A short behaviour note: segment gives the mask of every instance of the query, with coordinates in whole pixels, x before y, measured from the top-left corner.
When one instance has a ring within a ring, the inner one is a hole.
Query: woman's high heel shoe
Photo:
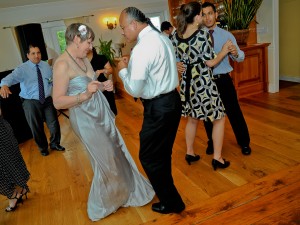
[[[193,156],[193,155],[186,154],[185,159],[190,166],[192,161],[193,162],[194,162],[199,160],[200,158],[200,156],[198,155]]]
[[[28,191],[24,188],[22,188],[22,190],[19,198],[16,199],[18,199],[17,202],[18,203],[22,203],[23,205],[23,196],[25,196],[27,200],[28,197],[27,196]]]
[[[17,201],[15,205],[16,206],[11,207],[13,206],[8,206],[5,210],[6,212],[10,212],[14,211],[17,207]]]
[[[217,160],[213,159],[212,162],[212,166],[215,171],[217,168],[227,168],[230,164],[230,162],[225,160],[226,159],[222,159],[224,160],[224,164],[220,162]]]
[[[14,206],[10,206],[10,204],[5,210],[6,212],[10,212],[14,211],[17,207],[19,203],[22,203],[23,205],[23,201],[21,197],[19,198],[15,197],[12,199],[17,199],[17,201],[16,201]]]

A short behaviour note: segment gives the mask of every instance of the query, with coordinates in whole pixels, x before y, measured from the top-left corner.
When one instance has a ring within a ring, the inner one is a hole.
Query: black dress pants
[[[237,95],[232,79],[229,74],[222,74],[219,78],[214,80],[218,89],[219,94],[225,108],[226,115],[227,115],[234,133],[238,144],[242,147],[249,146],[250,142],[250,138],[247,125],[240,107],[238,100]],[[213,124],[209,121],[204,121],[204,124],[209,141],[209,144],[212,144],[212,130]]]
[[[171,165],[171,160],[172,150],[176,135],[181,116],[181,103],[179,94],[176,90],[171,93],[156,99],[143,101],[144,109],[144,119],[140,135],[140,150],[139,157],[142,165],[161,203],[170,208],[182,208],[184,204],[174,184],[172,176]]]
[[[48,150],[48,143],[46,135],[44,129],[44,121],[45,121],[50,132],[50,146],[60,144],[61,135],[59,121],[58,123],[57,112],[53,104],[52,97],[47,97],[44,104],[42,104],[37,100],[25,99],[21,99],[26,119],[31,130],[34,139],[40,150]]]

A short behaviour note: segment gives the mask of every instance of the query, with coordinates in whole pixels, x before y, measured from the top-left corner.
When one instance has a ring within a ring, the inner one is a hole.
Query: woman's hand
[[[113,84],[111,80],[107,80],[107,81],[102,82],[103,88],[103,90],[109,91],[113,91]]]
[[[103,74],[102,70],[96,70],[95,72],[98,77],[102,72]]]
[[[222,50],[221,51],[226,55],[230,52],[233,44],[231,40],[230,39],[228,40],[227,41],[222,47]]]
[[[212,67],[213,67],[222,61],[225,56],[229,53],[232,45],[232,42],[229,38],[226,43],[223,45],[221,50],[214,59],[209,60],[205,62],[207,66]]]
[[[183,62],[177,62],[176,64],[178,73],[181,75],[185,72],[186,68],[187,67],[185,67]]]
[[[100,89],[101,85],[102,84],[98,81],[92,81],[88,84],[85,94],[86,92],[87,99],[91,98],[94,93],[97,92],[98,89]]]
[[[231,54],[232,55],[237,58],[238,56],[238,52],[237,48],[233,43],[230,47],[229,45],[229,50]]]

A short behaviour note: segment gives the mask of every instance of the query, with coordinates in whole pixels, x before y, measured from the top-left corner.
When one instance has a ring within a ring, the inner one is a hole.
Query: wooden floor
[[[86,205],[93,173],[85,149],[71,130],[68,119],[62,115],[59,116],[62,133],[62,139],[61,144],[67,148],[64,153],[53,151],[46,158],[40,155],[34,142],[30,140],[20,145],[21,151],[31,175],[29,183],[31,191],[28,195],[28,199],[13,212],[7,214],[4,210],[7,205],[7,199],[0,197],[0,225],[76,225],[97,224],[101,225],[176,224],[207,224],[211,225],[228,224],[232,225],[263,224],[300,224],[300,84],[283,82],[279,93],[272,94],[265,93],[241,99],[240,103],[249,128],[253,153],[249,156],[244,156],[237,145],[230,125],[227,120],[224,143],[223,156],[231,162],[231,166],[224,170],[213,171],[211,164],[212,156],[205,155],[206,137],[202,123],[199,124],[195,146],[197,152],[201,157],[200,161],[190,166],[184,161],[185,151],[184,129],[186,120],[182,118],[175,142],[173,154],[173,175],[175,183],[187,207],[185,211],[179,214],[162,215],[151,211],[151,204],[141,207],[120,208],[117,212],[98,222],[92,222],[87,218]],[[141,103],[118,97],[117,104],[119,113],[116,119],[117,125],[140,171],[144,174],[138,158],[139,138],[138,134],[141,126],[143,116]],[[157,202],[156,198],[151,202]]]

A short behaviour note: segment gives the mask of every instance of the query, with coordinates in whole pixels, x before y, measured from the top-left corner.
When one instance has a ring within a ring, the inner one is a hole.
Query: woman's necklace
[[[87,67],[83,59],[80,60],[82,60],[85,67],[85,69],[82,68],[71,55],[67,50],[66,48],[65,50],[69,56],[78,67],[85,73],[87,72]]]

